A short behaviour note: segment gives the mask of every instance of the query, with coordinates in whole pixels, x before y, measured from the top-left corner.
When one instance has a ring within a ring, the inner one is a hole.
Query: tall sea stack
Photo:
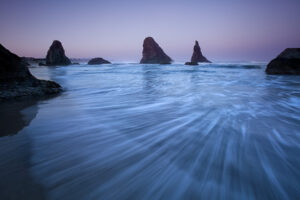
[[[25,61],[18,56],[12,53],[0,44],[0,101],[2,100],[25,96],[42,96],[50,94],[54,94],[61,91],[61,86],[54,82],[53,81],[39,80],[32,75],[27,66],[29,65]]]
[[[268,64],[266,69],[266,73],[269,74],[276,74],[281,75],[279,74],[296,75],[300,75],[300,48],[288,48],[285,50]]]
[[[198,65],[199,61],[201,63],[212,63],[205,57],[204,57],[201,51],[201,49],[197,40],[196,39],[193,51],[193,54],[191,58],[191,62],[187,62],[186,65]]]
[[[46,65],[50,66],[63,65],[70,65],[71,63],[70,59],[67,57],[66,57],[64,49],[61,42],[57,40],[54,40],[47,53],[46,60]]]
[[[166,55],[162,49],[155,41],[152,37],[146,37],[143,44],[143,56],[140,62],[142,64],[169,64],[173,61],[172,60],[168,55]]]

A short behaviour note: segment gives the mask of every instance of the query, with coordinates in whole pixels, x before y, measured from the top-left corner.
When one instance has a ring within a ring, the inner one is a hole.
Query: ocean
[[[197,66],[186,66],[182,64],[162,65],[149,65],[120,63],[94,66],[84,64],[61,67],[33,67],[29,70],[38,78],[56,81],[63,86],[64,92],[58,96],[37,101],[11,102],[0,105],[1,132],[0,143],[0,199],[26,197],[22,199],[104,199],[108,200],[141,199],[228,199],[232,200],[251,199],[300,199],[300,76],[274,76],[265,74],[266,63],[229,63],[201,64]]]

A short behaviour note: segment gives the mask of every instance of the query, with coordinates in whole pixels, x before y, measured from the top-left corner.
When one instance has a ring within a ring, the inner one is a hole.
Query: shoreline
[[[46,199],[43,186],[35,181],[30,171],[31,163],[30,164],[31,156],[31,142],[27,132],[22,130],[27,126],[28,126],[35,117],[38,112],[37,101],[29,101],[25,102],[0,103],[0,109],[3,111],[4,106],[9,112],[1,112],[0,116],[1,122],[0,127],[2,131],[0,139],[0,155],[1,159],[0,166],[0,189],[1,187],[0,199],[7,199],[11,200],[26,199],[30,200],[35,199]]]

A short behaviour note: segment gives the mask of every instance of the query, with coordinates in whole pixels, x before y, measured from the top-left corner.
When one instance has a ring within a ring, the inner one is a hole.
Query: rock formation
[[[187,62],[184,64],[189,65],[198,65],[199,61],[201,63],[212,63],[205,57],[204,57],[201,51],[198,41],[195,41],[195,43],[193,53],[191,60],[191,62]]]
[[[269,74],[283,74],[296,75],[300,75],[300,48],[288,48],[285,50],[268,64],[266,69],[266,73]]]
[[[91,59],[88,63],[88,65],[92,65],[105,64],[110,64],[110,62],[102,58],[98,57],[96,58]]]
[[[0,44],[0,100],[8,99],[16,97],[29,96],[45,96],[45,95],[58,93],[62,90],[60,85],[56,83],[51,81],[39,80],[34,77],[30,72],[27,66],[28,64],[22,59],[18,56],[12,53]]]
[[[169,64],[173,61],[172,60],[169,56],[165,54],[161,47],[156,43],[152,37],[146,37],[143,44],[143,56],[140,62],[142,64]]]
[[[60,41],[56,40],[54,40],[47,53],[46,60],[46,65],[50,66],[63,65],[70,65],[71,63],[70,59],[67,57],[66,57],[64,49]]]
[[[186,62],[185,65],[191,65],[195,66],[198,65],[198,62]]]

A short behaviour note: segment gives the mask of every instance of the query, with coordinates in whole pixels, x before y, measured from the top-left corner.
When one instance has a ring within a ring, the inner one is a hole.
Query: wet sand
[[[29,200],[41,199],[45,199],[44,191],[41,185],[38,184],[32,177],[30,172],[31,144],[30,138],[25,131],[20,134],[18,134],[20,130],[29,125],[30,123],[35,117],[38,111],[37,101],[31,100],[19,102],[8,102],[0,104],[0,176],[0,199],[6,200],[31,199]]]

